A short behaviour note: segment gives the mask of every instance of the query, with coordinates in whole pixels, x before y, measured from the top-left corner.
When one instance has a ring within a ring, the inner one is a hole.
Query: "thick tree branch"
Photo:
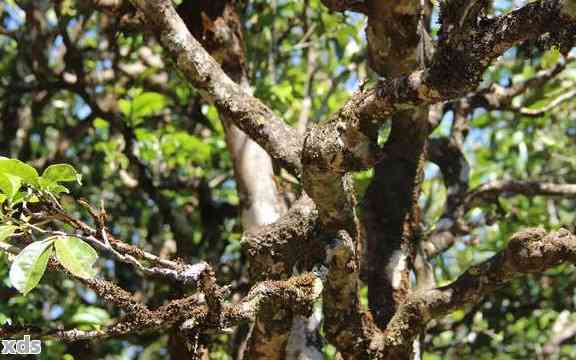
[[[537,38],[542,34],[560,29],[576,29],[576,16],[569,11],[569,0],[542,0],[533,2],[519,9],[496,18],[483,20],[458,37],[459,41],[455,42],[441,41],[430,66],[407,75],[388,80],[383,80],[374,88],[356,92],[342,109],[336,113],[325,123],[313,128],[308,134],[303,157],[313,156],[324,169],[335,173],[351,171],[372,166],[377,158],[369,136],[376,123],[380,123],[393,113],[420,105],[430,104],[457,98],[475,89],[481,80],[482,75],[493,59],[515,44],[524,41]]]
[[[224,126],[227,146],[233,161],[234,175],[240,200],[242,225],[245,232],[276,222],[286,209],[276,181],[272,160],[265,150],[234,125],[235,120],[230,112],[219,113]],[[242,22],[236,11],[236,2],[229,0],[200,0],[183,2],[176,8],[191,33],[220,65],[226,74],[246,91],[250,91],[248,75],[249,71],[246,62],[245,46]],[[250,337],[246,342],[249,344],[244,356],[255,359],[273,359],[281,357],[285,350],[293,314],[282,310],[280,306],[272,304],[258,316]],[[282,266],[276,263],[270,263],[263,268],[255,269],[267,261],[258,257],[258,253],[252,253],[249,257],[252,283],[269,278],[265,276],[279,271]],[[283,268],[282,276],[276,276],[271,279],[280,279],[290,276],[293,267]],[[274,64],[274,55],[272,51],[269,58]],[[273,38],[271,45],[273,52],[276,45]]]
[[[178,67],[195,86],[225,114],[276,159],[293,172],[302,173],[303,187],[317,205],[322,238],[328,246],[329,270],[324,299],[327,330],[329,340],[349,349],[348,357],[380,349],[382,354],[406,354],[406,349],[415,336],[410,332],[423,328],[418,323],[412,327],[411,309],[417,309],[424,325],[431,316],[416,297],[411,299],[399,309],[389,325],[384,336],[380,336],[369,317],[364,317],[358,304],[358,251],[359,233],[356,222],[355,201],[348,172],[372,166],[385,156],[379,157],[374,135],[379,126],[391,116],[426,105],[459,97],[475,89],[490,62],[516,43],[539,37],[542,33],[575,27],[573,2],[566,0],[544,0],[533,2],[520,9],[494,19],[477,19],[487,1],[472,1],[470,7],[461,1],[452,1],[462,5],[453,23],[458,25],[458,32],[446,31],[440,39],[438,50],[430,65],[411,73],[395,74],[391,79],[382,81],[373,89],[357,91],[342,109],[325,122],[309,129],[303,143],[294,130],[288,127],[260,102],[245,92],[225,75],[217,64],[187,30],[175,12],[169,0],[132,0],[145,15],[149,24],[157,33],[161,43],[175,60]],[[480,296],[487,288],[478,273],[464,275],[479,283],[476,295]],[[465,284],[456,286],[465,293],[470,290]],[[335,1],[325,1],[331,6],[339,6]],[[441,298],[445,295],[442,288],[428,291],[440,291]],[[417,305],[404,309],[415,301]],[[427,125],[417,124],[420,130]],[[495,271],[496,264],[489,268]]]
[[[383,148],[386,155],[374,165],[374,174],[363,199],[365,238],[365,246],[363,275],[367,282],[369,307],[377,326],[383,330],[394,313],[398,305],[404,301],[410,289],[410,273],[415,255],[416,238],[420,228],[418,201],[423,171],[425,143],[429,134],[427,105],[397,112],[391,116],[391,131]],[[426,24],[428,19],[419,0],[405,0],[392,2],[366,1],[369,8],[367,31],[369,66],[383,78],[394,78],[423,67],[428,58],[421,50],[426,50],[431,46]]]
[[[324,5],[332,11],[340,12],[349,11],[353,11],[362,13],[366,13],[368,10],[364,0],[321,0]]]
[[[462,31],[475,25],[483,11],[491,4],[491,0],[449,0],[440,2],[440,12],[441,36],[454,38],[461,35]]]
[[[243,250],[248,254],[251,260],[251,271],[256,278],[279,279],[292,271],[296,267],[303,269],[310,269],[313,265],[321,262],[324,257],[324,248],[315,237],[318,231],[318,213],[312,200],[304,194],[277,222],[244,233],[242,241]]]
[[[548,233],[540,228],[522,230],[510,238],[507,248],[488,260],[469,269],[454,282],[446,286],[413,294],[394,316],[384,334],[383,341],[379,346],[386,355],[390,358],[407,346],[411,346],[412,340],[424,329],[430,320],[441,317],[461,307],[477,303],[486,295],[522,274],[537,273],[545,271],[564,262],[571,263],[576,263],[576,236],[564,229]]]
[[[223,304],[223,290],[216,283],[213,270],[205,263],[203,267],[198,267],[190,276],[199,281],[200,290],[205,294],[206,304],[199,303],[196,297],[192,297],[175,300],[154,310],[150,310],[143,304],[135,300],[131,294],[111,283],[103,280],[74,278],[95,291],[98,297],[104,301],[124,310],[127,314],[115,324],[98,331],[62,330],[50,330],[8,326],[0,327],[0,333],[3,337],[23,333],[67,341],[123,336],[169,329],[175,325],[182,324],[181,330],[188,331],[193,328],[197,331],[221,331],[242,321],[254,321],[257,314],[264,306],[272,304],[280,305],[282,309],[306,316],[312,311],[312,306],[322,293],[323,281],[319,275],[312,273],[305,273],[283,281],[263,281],[254,286],[243,300],[235,304]],[[12,255],[19,253],[19,249],[6,244],[0,250]],[[49,269],[68,273],[54,260],[50,260]]]
[[[244,321],[253,321],[261,308],[268,303],[274,303],[281,304],[285,308],[303,315],[309,313],[314,302],[320,295],[322,291],[322,280],[316,275],[307,273],[282,281],[266,281],[258,284],[252,288],[246,297],[236,304],[223,304],[217,322],[210,316],[209,305],[200,303],[196,297],[175,300],[155,310],[150,311],[137,317],[129,316],[122,318],[115,324],[98,331],[62,330],[45,330],[32,327],[18,327],[8,326],[0,327],[0,337],[13,336],[23,333],[66,341],[75,341],[85,339],[91,339],[123,336],[154,332],[167,329],[181,322],[180,329],[187,332],[193,329],[209,330],[218,332]],[[113,293],[106,293],[106,296],[113,296]]]
[[[301,168],[299,155],[302,145],[301,139],[295,130],[288,126],[260,101],[249,94],[227,76],[218,64],[191,34],[169,0],[132,0],[133,4],[145,15],[147,24],[158,36],[160,42],[175,61],[178,68],[194,86],[200,89],[206,99],[213,101],[222,114],[228,114],[238,127],[245,132],[268,152],[273,159],[278,161],[293,173],[299,173]]]
[[[325,289],[323,295],[323,307],[325,319],[325,331],[328,340],[335,345],[345,359],[363,358],[370,350],[370,339],[379,332],[370,314],[365,312],[360,305],[359,293],[359,271],[354,241],[346,231],[340,231],[331,238],[325,239],[328,244],[326,263],[329,269],[325,283]]]
[[[564,1],[540,1],[495,19],[479,23],[467,22],[465,31],[456,38],[443,39],[430,67],[394,79],[381,81],[377,87],[365,91],[361,90],[354,94],[346,105],[326,122],[311,129],[306,135],[303,153],[303,184],[306,191],[317,204],[323,228],[335,232],[344,228],[354,235],[354,201],[346,173],[374,165],[376,160],[375,141],[375,129],[389,116],[404,110],[457,97],[475,88],[478,84],[484,71],[493,59],[515,43],[538,36],[542,33],[555,29],[550,22],[559,18],[562,26],[574,26],[574,19],[564,12]],[[347,288],[354,289],[355,279],[342,283],[328,277],[328,284],[341,285],[340,291]],[[345,347],[347,343],[332,335],[332,341]],[[362,332],[356,331],[356,337]]]
[[[418,54],[417,48],[420,41],[425,41],[422,36],[429,36],[419,31],[419,26],[425,29],[425,24],[419,24],[422,20],[422,9],[420,0],[405,0],[392,2],[373,0],[366,0],[368,22],[366,32],[368,51],[368,61],[370,68],[382,77],[393,78],[414,71],[418,65],[424,66],[424,64],[417,64]]]

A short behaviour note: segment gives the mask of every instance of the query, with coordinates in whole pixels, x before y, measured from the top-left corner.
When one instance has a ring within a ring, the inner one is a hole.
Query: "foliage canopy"
[[[575,271],[573,230],[576,189],[576,69],[572,47],[576,34],[572,0],[512,1],[395,1],[397,7],[373,0],[236,1],[100,0],[3,0],[0,4],[0,230],[0,339],[30,334],[43,338],[42,359],[78,359],[237,358],[247,337],[247,358],[334,359],[339,352],[344,358],[402,358],[415,351],[410,340],[418,339],[421,359],[547,359],[576,357]],[[414,309],[418,307],[414,328],[426,331],[400,335],[408,344],[397,348],[382,340],[377,355],[354,343],[391,339],[395,325]],[[416,296],[424,290],[431,300],[443,286],[457,294],[438,309]],[[513,245],[535,257],[531,243],[542,241],[541,260],[515,257]],[[427,35],[435,52],[421,59]],[[373,314],[369,326],[357,320],[363,310]],[[309,330],[296,329],[296,319],[306,319]],[[296,341],[299,330],[307,335],[304,345]],[[523,235],[538,238],[525,245]],[[178,24],[189,26],[190,38]]]

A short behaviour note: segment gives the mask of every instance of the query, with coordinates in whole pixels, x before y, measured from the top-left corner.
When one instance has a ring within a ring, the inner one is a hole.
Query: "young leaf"
[[[14,233],[17,228],[17,226],[11,225],[1,225],[0,228],[0,242],[1,242],[10,237]]]
[[[16,257],[10,268],[9,277],[13,286],[19,291],[25,295],[37,286],[45,271],[49,258],[52,253],[52,249],[53,239],[48,239],[42,241],[34,242],[24,248]]]
[[[144,92],[133,99],[132,106],[133,116],[137,118],[147,116],[160,111],[165,107],[166,101],[165,96],[159,93],[151,92]]]
[[[22,191],[20,191],[15,194],[14,195],[11,200],[12,200],[12,205],[14,205],[27,201],[27,199],[31,196],[27,193]]]
[[[122,113],[128,118],[132,116],[132,102],[128,100],[124,99],[120,99],[118,102],[118,105]]]
[[[60,263],[69,271],[76,276],[87,279],[92,278],[96,275],[96,271],[93,266],[98,257],[97,252],[87,243],[75,237],[57,237],[55,240],[55,245],[56,255]]]
[[[0,173],[0,190],[5,194],[7,198],[12,199],[17,193],[21,186],[22,179],[21,178],[8,173]]]
[[[68,194],[70,191],[65,187],[59,184],[53,184],[48,187],[47,190],[48,191],[53,194],[57,194],[64,193]]]
[[[55,164],[47,167],[42,174],[42,178],[54,183],[63,182],[68,182],[77,181],[80,185],[81,181],[81,176],[71,165],[65,164]]]
[[[35,185],[39,176],[37,172],[34,168],[27,164],[19,160],[15,159],[4,158],[0,158],[0,173],[13,175],[22,179],[25,183]]]

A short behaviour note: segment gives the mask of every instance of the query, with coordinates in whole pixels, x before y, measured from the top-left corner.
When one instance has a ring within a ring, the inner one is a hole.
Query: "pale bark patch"
[[[402,251],[398,250],[392,254],[389,262],[386,266],[386,273],[393,288],[398,290],[401,286],[403,277],[408,265],[407,256]]]

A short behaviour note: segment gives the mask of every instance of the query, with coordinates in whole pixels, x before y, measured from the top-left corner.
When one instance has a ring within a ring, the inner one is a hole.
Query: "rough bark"
[[[404,359],[399,355],[404,353],[404,349],[412,346],[412,341],[425,327],[430,320],[441,317],[461,307],[474,304],[481,300],[483,296],[502,286],[521,274],[527,274],[544,271],[563,262],[575,263],[576,257],[576,237],[565,229],[548,233],[540,228],[522,230],[511,237],[506,248],[498,254],[486,261],[470,268],[456,280],[447,286],[423,291],[412,295],[397,311],[383,335],[382,343],[375,346],[381,347],[385,359]]]
[[[365,224],[366,228],[367,280],[369,288],[368,293],[370,308],[379,327],[384,328],[400,304],[404,302],[410,288],[410,273],[416,250],[416,237],[421,229],[417,202],[420,194],[420,185],[423,177],[424,151],[428,132],[427,125],[427,112],[421,114],[410,112],[404,117],[398,116],[393,118],[392,132],[385,148],[388,155],[385,159],[375,165],[373,179],[366,192],[364,203],[366,211]]]
[[[428,125],[428,111],[425,107],[398,112],[391,117],[391,131],[383,150],[386,156],[374,165],[374,175],[364,197],[366,240],[366,278],[368,286],[368,297],[370,310],[378,327],[384,329],[400,304],[404,302],[410,290],[410,273],[416,254],[416,237],[420,230],[419,210],[417,204],[423,172],[425,143],[429,132]],[[425,19],[420,1],[405,1],[389,3],[370,1],[369,5],[367,35],[370,67],[384,78],[395,78],[425,65],[417,62],[419,45],[428,39],[420,38],[419,26],[425,27],[421,22]]]
[[[273,223],[286,211],[285,206],[276,184],[272,161],[267,152],[235,125],[231,112],[220,112],[226,132],[226,141],[233,163],[236,182],[242,210],[241,219],[244,230],[248,232]],[[200,43],[221,66],[225,73],[246,92],[250,93],[248,74],[245,61],[243,29],[233,1],[186,1],[178,7],[178,12],[195,38],[200,39]],[[268,309],[258,316],[251,333],[246,354],[238,355],[253,359],[265,359],[284,358],[289,334],[292,316],[274,304],[270,304]],[[258,252],[251,252],[249,259],[251,266],[251,281],[260,281],[266,279],[282,279],[291,274],[292,266],[283,268],[281,262],[267,262],[268,258]],[[276,250],[287,238],[268,238],[273,240],[267,244]],[[304,331],[298,336],[307,337],[306,328],[300,328],[294,331]],[[311,352],[303,342],[304,349],[295,349],[300,352]]]
[[[286,214],[273,224],[256,228],[244,233],[242,243],[244,251],[251,257],[251,271],[263,278],[270,278],[275,279],[280,278],[288,274],[295,268],[303,270],[311,268],[324,259],[325,253],[324,247],[317,241],[316,237],[319,231],[318,224],[318,212],[309,196],[304,195],[295,202]]]
[[[330,140],[322,146],[313,141],[301,149],[301,143],[296,131],[288,127],[260,102],[244,92],[225,75],[218,65],[189,33],[170,4],[165,1],[134,0],[133,3],[146,15],[147,23],[160,37],[161,42],[177,62],[177,66],[192,83],[204,92],[208,98],[213,98],[217,106],[234,114],[235,123],[287,168],[295,172],[301,168],[299,157],[300,151],[308,152],[335,171],[351,171],[365,168],[374,164],[374,149],[370,147],[370,138],[363,134],[363,130],[374,128],[373,123],[380,123],[396,111],[455,98],[475,89],[481,79],[482,74],[493,59],[515,44],[526,40],[533,39],[546,32],[557,31],[559,27],[573,29],[574,19],[568,0],[545,0],[533,2],[519,9],[493,19],[481,19],[455,36],[443,36],[430,66],[396,78],[381,81],[376,87],[356,92],[344,107],[325,123],[314,127],[308,137],[322,138],[321,134],[328,136]]]
[[[177,66],[194,86],[203,92],[205,99],[212,101],[221,114],[233,118],[236,125],[253,139],[258,140],[259,145],[265,149],[271,157],[293,172],[298,174],[300,167],[299,153],[301,146],[301,140],[296,131],[289,127],[259,100],[248,94],[242,86],[234,82],[223,70],[216,60],[209,54],[189,31],[170,2],[137,0],[132,3],[145,14],[147,22],[159,37],[162,44],[169,52],[176,62]],[[224,40],[230,40],[225,37],[233,35],[224,33]]]
[[[328,168],[336,172],[352,171],[373,166],[378,156],[377,152],[370,144],[370,130],[396,112],[419,106],[457,98],[475,89],[479,83],[482,75],[492,60],[516,43],[536,38],[543,33],[556,30],[560,27],[574,29],[574,18],[565,12],[565,1],[536,1],[510,13],[491,19],[479,20],[477,23],[453,38],[446,36],[438,43],[437,49],[430,65],[423,69],[391,79],[382,80],[375,88],[357,91],[343,107],[326,122],[311,129],[308,137],[321,139],[325,136],[333,140],[325,143],[307,142],[304,147],[303,152],[315,152],[314,156]]]
[[[490,62],[516,43],[537,38],[544,33],[574,28],[574,2],[566,0],[536,1],[510,13],[490,19],[480,16],[488,1],[450,1],[442,3],[441,30],[436,53],[429,63],[415,70],[397,69],[397,74],[382,80],[373,88],[356,92],[340,110],[326,121],[308,130],[303,142],[296,131],[287,126],[260,102],[249,95],[231,80],[186,29],[168,0],[132,0],[147,20],[146,24],[158,34],[161,44],[175,60],[178,68],[219,110],[257,142],[280,164],[296,174],[301,174],[303,187],[317,206],[320,233],[317,239],[325,247],[328,270],[323,295],[327,337],[340,351],[344,358],[367,358],[400,359],[408,357],[413,339],[433,316],[441,316],[459,306],[478,301],[486,292],[512,278],[515,273],[532,269],[540,271],[563,260],[574,261],[574,238],[565,234],[544,236],[541,231],[521,233],[513,238],[507,250],[484,264],[469,271],[452,285],[407,296],[400,292],[407,302],[397,307],[389,322],[384,318],[377,327],[370,315],[362,312],[358,299],[360,242],[361,231],[358,227],[353,194],[349,172],[373,166],[378,161],[395,160],[392,167],[406,183],[390,179],[392,185],[407,192],[399,201],[405,211],[396,217],[394,235],[407,248],[406,238],[413,236],[414,231],[405,227],[416,222],[414,207],[427,131],[428,120],[403,123],[399,117],[406,112],[416,112],[419,107],[459,97],[475,89]],[[383,150],[375,146],[375,130],[389,118],[393,119],[393,134]],[[334,10],[352,9],[368,13],[368,8],[355,2],[325,0],[326,4]],[[371,44],[371,62],[385,70],[387,66],[378,59],[378,39]],[[415,14],[403,24],[413,30]],[[371,21],[368,27],[376,29],[381,24]],[[410,138],[393,135],[398,133],[409,134]],[[391,24],[382,24],[388,30]],[[413,35],[407,37],[413,43]]]

